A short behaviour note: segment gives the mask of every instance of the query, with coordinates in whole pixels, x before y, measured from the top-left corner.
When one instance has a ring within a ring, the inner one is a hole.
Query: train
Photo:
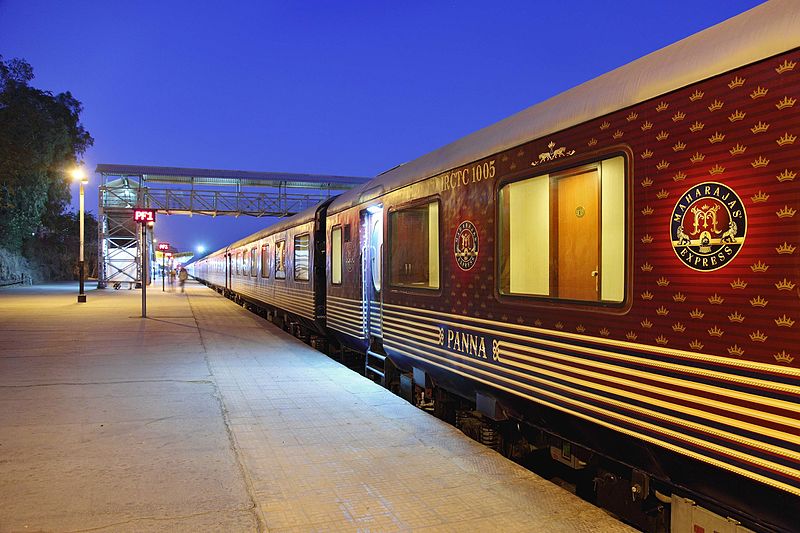
[[[270,318],[327,343],[330,349],[361,354],[364,373],[416,402],[445,414],[464,402],[507,441],[546,451],[549,460],[577,473],[576,491],[646,531],[798,531],[800,522],[800,192],[800,5],[794,0],[773,0],[585,83],[385,173],[349,191],[195,261],[192,276],[230,296],[268,311]]]

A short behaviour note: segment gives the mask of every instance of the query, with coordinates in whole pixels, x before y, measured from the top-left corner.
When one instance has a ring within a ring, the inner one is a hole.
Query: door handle
[[[599,283],[600,275],[599,270],[594,270],[591,272],[591,276],[595,278],[595,288],[596,292],[599,292]]]

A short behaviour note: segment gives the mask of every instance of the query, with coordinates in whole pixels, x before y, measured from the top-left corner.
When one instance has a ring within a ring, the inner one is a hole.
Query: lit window
[[[593,164],[551,174],[537,176],[503,186],[499,194],[500,216],[499,280],[501,294],[535,296],[582,301],[617,303],[624,301],[625,283],[625,159],[619,156]]]
[[[331,232],[331,284],[342,284],[342,279],[342,226],[335,226]]]
[[[390,212],[390,255],[389,260],[391,275],[391,284],[395,286],[434,289],[439,288],[439,204],[435,201],[425,204]]]
[[[261,251],[261,276],[265,278],[269,278],[269,244],[263,244]]]
[[[250,260],[251,276],[258,276],[258,261],[257,248],[252,248],[250,251]]]
[[[275,279],[286,279],[285,260],[285,240],[275,242]]]
[[[294,236],[294,279],[298,281],[309,281],[309,248],[310,236],[308,234]]]

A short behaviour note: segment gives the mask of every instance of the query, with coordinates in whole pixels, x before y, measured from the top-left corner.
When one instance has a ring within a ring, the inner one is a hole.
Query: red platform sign
[[[158,250],[161,251],[166,251],[170,249],[170,244],[165,242],[162,242],[158,243]]]
[[[133,214],[135,222],[140,223],[154,223],[155,221],[156,209],[134,208]]]

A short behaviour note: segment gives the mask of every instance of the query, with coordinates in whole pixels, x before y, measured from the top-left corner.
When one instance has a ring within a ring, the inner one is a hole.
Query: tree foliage
[[[40,274],[44,279],[53,280],[69,280],[78,278],[78,266],[77,259],[80,242],[79,233],[79,215],[74,212],[65,212],[53,216],[49,225],[41,229],[35,238],[26,240],[23,251],[26,257],[35,259]],[[95,277],[97,273],[97,221],[93,215],[87,213],[84,220],[86,237],[84,254],[86,259],[85,264],[87,277]]]
[[[34,239],[44,231],[51,231],[53,226],[64,222],[62,216],[70,201],[70,196],[67,170],[75,166],[79,158],[93,143],[93,139],[80,122],[81,103],[68,92],[56,94],[34,88],[30,84],[34,77],[32,66],[20,58],[6,61],[0,55],[0,246],[15,252],[22,251],[27,241]]]

